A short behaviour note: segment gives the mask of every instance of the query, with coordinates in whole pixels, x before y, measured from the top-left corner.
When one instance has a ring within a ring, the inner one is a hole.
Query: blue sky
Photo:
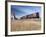
[[[11,12],[16,14],[14,15],[18,18],[19,18],[26,15],[38,12],[40,13],[41,11],[41,7],[39,6],[23,6],[11,5]]]

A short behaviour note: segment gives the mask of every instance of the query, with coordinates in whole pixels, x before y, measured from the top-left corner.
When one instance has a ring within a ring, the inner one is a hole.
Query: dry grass
[[[12,20],[11,23],[11,31],[27,31],[36,30],[40,30],[41,29],[40,20],[36,19],[27,19],[23,20]]]

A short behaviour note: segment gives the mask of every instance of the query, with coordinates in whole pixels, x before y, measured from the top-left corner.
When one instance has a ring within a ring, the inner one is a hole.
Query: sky
[[[11,5],[11,13],[14,13],[17,18],[19,18],[23,16],[27,15],[38,12],[40,13],[41,11],[41,7],[39,6],[23,6],[15,5]]]

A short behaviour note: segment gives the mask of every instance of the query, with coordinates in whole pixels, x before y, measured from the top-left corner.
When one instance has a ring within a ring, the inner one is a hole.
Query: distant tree
[[[36,13],[37,18],[39,18],[39,12]]]
[[[14,16],[14,19],[17,20],[19,19]]]
[[[28,15],[27,14],[26,19],[28,19]]]
[[[22,19],[23,19],[23,17],[19,18]]]

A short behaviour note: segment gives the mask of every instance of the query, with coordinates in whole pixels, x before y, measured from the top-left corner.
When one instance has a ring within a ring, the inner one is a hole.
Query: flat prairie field
[[[11,31],[29,31],[36,30],[40,30],[41,28],[41,20],[37,19],[23,19],[21,20],[11,20]]]

